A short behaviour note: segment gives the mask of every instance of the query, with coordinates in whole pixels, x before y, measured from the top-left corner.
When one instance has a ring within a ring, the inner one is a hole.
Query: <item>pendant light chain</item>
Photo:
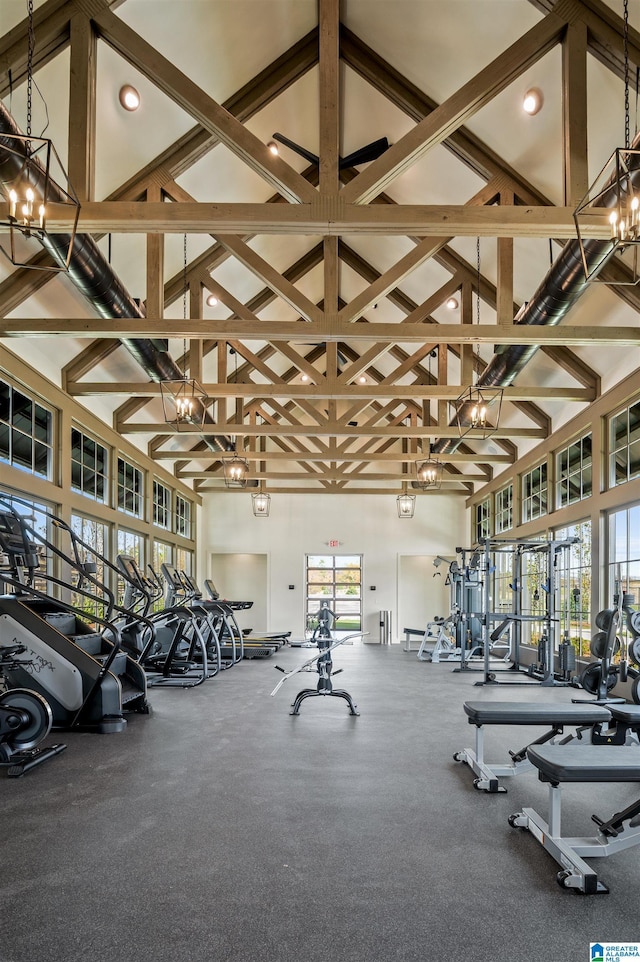
[[[628,0],[624,0],[623,9],[623,51],[624,61],[625,119],[625,150],[628,150],[630,146],[630,112],[629,89],[629,62],[628,39],[628,20],[629,16],[628,7]]]
[[[183,318],[185,329],[187,318],[187,301],[188,285],[187,262],[187,234],[183,234]],[[186,380],[187,368],[187,340],[185,336],[183,340],[183,375]]]
[[[35,34],[33,18],[33,0],[28,0],[27,6],[28,12],[28,41],[27,64],[27,124],[26,129],[27,137],[31,137],[32,131],[32,86],[33,64],[33,54],[35,43]]]
[[[478,236],[476,240],[476,278],[477,284],[476,317],[476,322],[479,327],[480,324],[480,293],[481,271],[480,244],[480,236]],[[477,358],[480,363],[480,344],[478,341],[477,350]],[[474,378],[473,371],[472,373],[472,383]]]

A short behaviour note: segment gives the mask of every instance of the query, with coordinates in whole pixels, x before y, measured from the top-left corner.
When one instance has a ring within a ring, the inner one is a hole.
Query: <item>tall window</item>
[[[522,523],[540,518],[547,513],[547,463],[545,462],[523,475],[521,481],[522,487],[521,491]]]
[[[479,542],[484,538],[490,537],[491,533],[491,499],[487,498],[475,506],[475,541]]]
[[[498,534],[513,528],[513,485],[511,483],[495,494],[495,532]]]
[[[14,497],[10,492],[0,491],[1,498],[0,511],[7,511],[7,503],[21,516],[25,518],[27,523],[39,537],[51,542],[52,536],[50,520],[47,512],[52,510],[46,506],[19,495]],[[44,575],[52,572],[52,559],[44,544],[36,542],[39,566],[38,570]],[[55,597],[57,590],[43,577],[38,577],[37,572],[34,581],[34,587],[38,590]],[[7,586],[6,593],[12,593],[14,588]],[[0,559],[0,566],[5,566]]]
[[[92,438],[86,435],[77,429],[72,428],[71,437],[71,451],[72,489],[98,502],[106,504],[108,487],[107,478],[107,449]]]
[[[338,631],[359,631],[362,624],[362,597],[361,588],[362,560],[360,555],[308,555],[306,561],[306,624],[313,625],[319,610],[325,602],[337,617],[334,628]]]
[[[104,562],[98,555],[105,557],[108,552],[108,525],[85,516],[74,514],[71,519],[71,527],[73,531],[84,543],[88,545],[90,550],[81,549],[81,561],[95,563],[97,571],[91,576],[104,586],[107,576]],[[72,592],[72,604],[90,618],[93,615],[105,618],[106,609],[104,593],[91,582],[83,581],[81,586],[88,594],[82,593],[76,590]],[[75,575],[75,585],[77,585],[79,576]]]
[[[640,475],[640,401],[611,417],[609,423],[609,485],[616,485],[624,483]]]
[[[634,607],[640,603],[640,504],[630,508],[611,513],[609,517],[609,530],[607,596],[603,599],[602,608],[612,608],[614,601],[614,593],[619,586],[616,582],[619,573],[624,591],[633,595]],[[623,636],[626,641],[631,641],[625,619],[619,627],[618,635]]]
[[[162,563],[166,563],[171,564],[173,560],[173,550],[171,545],[161,541],[155,540],[153,547],[153,568],[157,575],[161,576],[161,567]]]
[[[37,476],[50,479],[52,472],[52,416],[51,412],[27,395],[3,381],[0,381],[0,460],[12,466],[29,472]]]
[[[117,534],[117,553],[127,555],[134,558],[137,563],[142,566],[144,562],[144,539],[142,535],[119,527]]]
[[[192,562],[193,554],[192,552],[181,548],[176,548],[176,567],[178,571],[188,574],[192,574]]]
[[[133,558],[141,568],[144,566],[144,540],[143,536],[134,532],[119,527],[117,534],[117,554],[126,555]],[[124,580],[118,575],[117,582],[117,601],[118,605],[122,605],[124,600]]]
[[[162,484],[154,479],[153,484],[153,523],[157,526],[171,531],[171,489]]]
[[[144,518],[144,476],[142,471],[119,456],[117,462],[117,502],[119,510],[138,518]]]
[[[175,507],[176,523],[176,533],[187,538],[192,538],[191,523],[191,502],[180,495],[176,493],[176,503]]]
[[[592,527],[590,519],[555,531],[554,538],[560,541],[578,537],[579,541],[559,556],[562,567],[560,572],[559,613],[559,631],[562,636],[559,640],[564,640],[564,634],[568,631],[568,638],[575,646],[578,657],[590,658],[591,624],[591,600],[592,590],[591,573]]]
[[[556,507],[561,508],[591,496],[592,492],[592,434],[588,433],[556,454]]]

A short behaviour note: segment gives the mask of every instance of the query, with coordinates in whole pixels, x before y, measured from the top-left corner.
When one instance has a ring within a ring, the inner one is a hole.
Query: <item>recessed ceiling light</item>
[[[307,373],[302,373],[300,377],[301,381],[306,382],[309,380],[309,375],[305,374]]]
[[[455,310],[459,307],[459,303],[456,297],[450,297],[446,302],[446,307],[451,310]]]
[[[541,91],[537,88],[531,88],[525,94],[522,105],[525,112],[530,115],[534,115],[538,113],[543,104],[543,96]]]
[[[206,302],[207,306],[213,307],[217,305],[218,303],[218,298],[213,294],[211,294],[207,297]]]
[[[126,111],[133,111],[137,110],[141,102],[139,93],[132,85],[125,85],[120,89],[119,96],[120,104]]]
[[[367,380],[365,375],[361,375],[358,379],[358,382],[361,384],[365,384]]]
[[[270,153],[276,156],[280,153],[279,152],[278,145],[273,141],[269,141],[267,144],[267,148],[269,149]]]

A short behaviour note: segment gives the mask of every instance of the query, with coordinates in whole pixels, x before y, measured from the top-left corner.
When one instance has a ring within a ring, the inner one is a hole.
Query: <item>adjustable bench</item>
[[[474,781],[474,788],[491,793],[507,792],[498,779],[517,775],[531,770],[532,765],[527,756],[528,745],[541,745],[563,734],[565,725],[575,727],[577,732],[566,737],[563,741],[570,741],[575,738],[581,738],[581,729],[610,723],[612,713],[609,708],[593,704],[563,704],[500,702],[481,701],[464,703],[464,710],[471,724],[476,726],[475,750],[467,748],[454,754],[454,760],[463,762],[469,766],[477,776]],[[495,764],[484,761],[484,727],[488,725],[531,726],[544,726],[548,729],[539,737],[516,752],[509,751],[512,761],[508,764]]]
[[[607,893],[608,889],[598,878],[597,873],[585,862],[583,858],[605,857],[640,843],[640,799],[622,811],[614,814],[606,821],[595,815],[591,817],[599,828],[593,837],[561,837],[561,782],[640,782],[640,747],[636,745],[618,746],[572,744],[567,746],[549,745],[530,747],[527,751],[529,762],[538,769],[540,781],[549,783],[548,823],[533,809],[527,808],[509,817],[509,825],[529,830],[562,868],[556,877],[560,885],[587,894]]]

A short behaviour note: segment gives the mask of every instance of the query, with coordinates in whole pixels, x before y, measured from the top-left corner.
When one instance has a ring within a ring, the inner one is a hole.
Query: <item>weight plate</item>
[[[605,631],[608,629],[611,620],[613,616],[613,609],[603,609],[597,613],[595,620],[596,625],[600,630]]]
[[[640,675],[633,680],[632,686],[632,696],[634,704],[640,704]]]
[[[636,665],[640,666],[640,635],[632,640],[628,648],[628,656]]]
[[[27,751],[33,749],[48,735],[51,730],[53,719],[51,708],[46,700],[36,692],[16,688],[3,693],[0,697],[0,706],[4,708],[14,708],[26,712],[29,716],[30,720],[27,726],[9,737],[8,743],[13,751]]]
[[[592,663],[586,667],[580,676],[580,683],[584,690],[593,695],[597,695],[601,680],[601,664]],[[606,688],[607,692],[611,691],[615,686],[617,682],[617,672],[615,668],[611,667],[608,674]]]
[[[629,627],[633,633],[640,636],[640,611],[634,611],[629,613]]]
[[[605,631],[600,631],[592,636],[590,644],[590,650],[593,657],[597,659],[603,659],[606,654],[606,650],[608,633]],[[610,658],[614,656],[620,651],[621,645],[620,637],[616,637],[613,644],[613,650],[610,654]]]
[[[592,657],[599,659],[603,658],[605,649],[607,635],[607,631],[599,631],[593,635],[590,644],[590,650]]]

